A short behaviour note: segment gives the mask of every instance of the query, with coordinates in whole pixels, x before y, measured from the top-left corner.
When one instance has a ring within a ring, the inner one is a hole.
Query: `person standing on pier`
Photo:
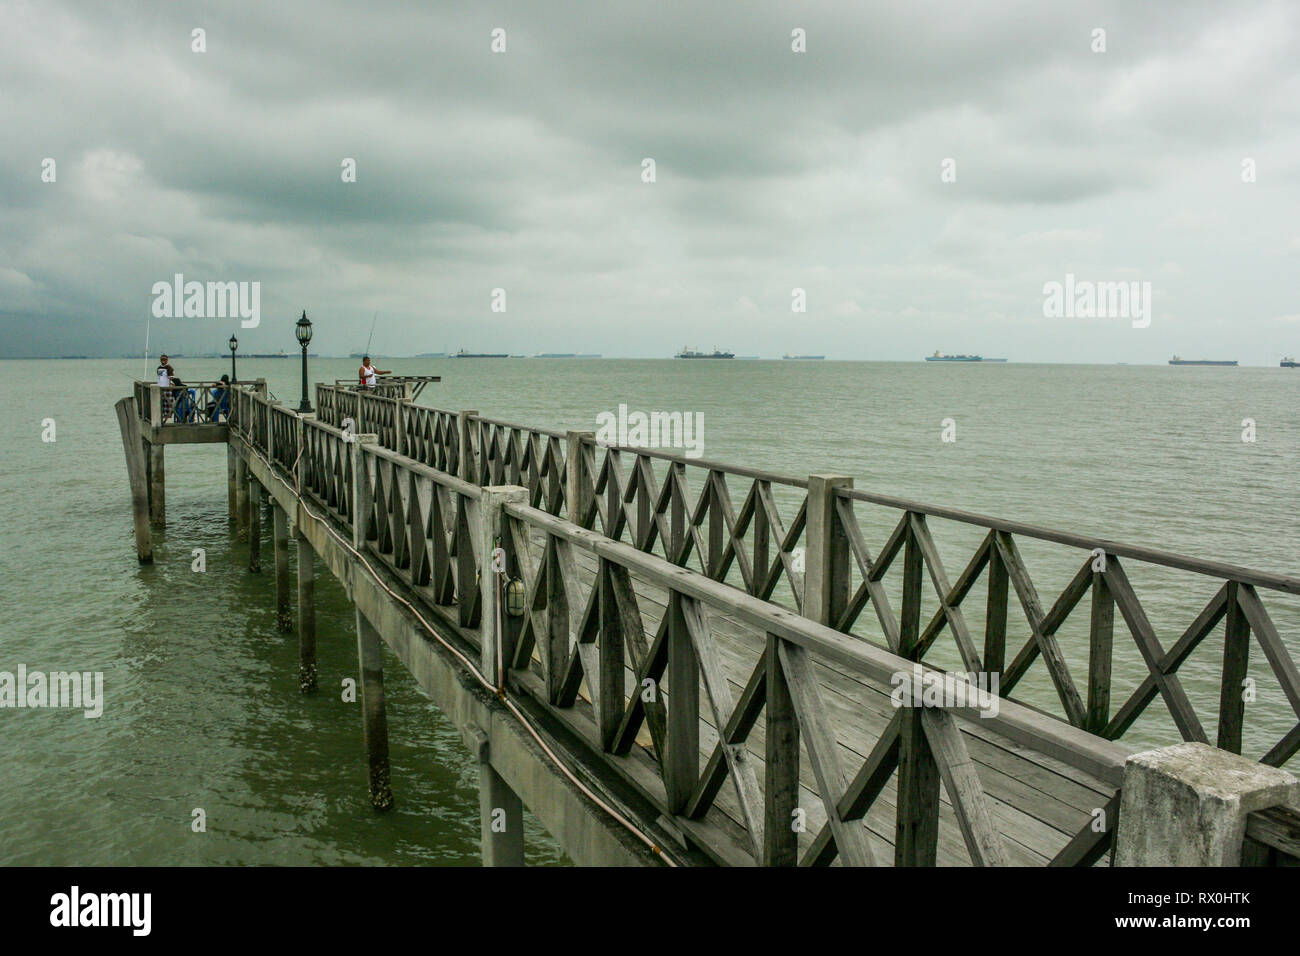
[[[158,384],[160,388],[162,411],[162,420],[167,421],[171,416],[174,398],[172,390],[173,380],[175,374],[166,354],[162,354],[156,371]]]
[[[373,389],[377,383],[377,375],[390,375],[390,370],[377,370],[372,366],[370,357],[367,355],[362,358],[362,364],[359,370],[359,378],[361,387],[369,389]]]

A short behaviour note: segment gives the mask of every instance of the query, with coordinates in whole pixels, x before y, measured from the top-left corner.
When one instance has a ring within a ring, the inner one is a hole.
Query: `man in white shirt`
[[[375,387],[377,383],[377,376],[390,374],[390,370],[377,370],[372,366],[370,356],[363,356],[362,364],[359,370],[359,379],[361,387],[371,389]]]

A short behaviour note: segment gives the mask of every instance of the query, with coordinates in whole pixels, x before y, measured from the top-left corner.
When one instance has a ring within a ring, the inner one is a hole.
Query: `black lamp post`
[[[231,383],[237,382],[236,363],[236,352],[238,344],[237,338],[232,334],[228,342],[228,344],[231,354],[232,367],[231,376]]]
[[[308,346],[312,336],[312,325],[304,310],[301,317],[295,325],[295,335],[302,348],[302,396],[298,412],[303,413],[309,413],[313,411],[308,399],[308,381],[307,358]]]

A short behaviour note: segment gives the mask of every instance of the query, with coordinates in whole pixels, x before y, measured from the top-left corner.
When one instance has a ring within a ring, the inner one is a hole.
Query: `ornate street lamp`
[[[312,325],[304,310],[301,317],[295,325],[295,335],[302,348],[302,396],[298,412],[303,413],[309,413],[313,411],[308,399],[308,380],[307,357],[308,348],[312,335]]]
[[[231,376],[232,385],[237,380],[236,365],[236,352],[238,345],[238,341],[233,333],[228,342],[228,344],[231,354],[232,367]]]

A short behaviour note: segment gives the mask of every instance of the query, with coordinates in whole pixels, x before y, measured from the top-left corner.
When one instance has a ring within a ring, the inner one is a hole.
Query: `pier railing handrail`
[[[520,501],[502,504],[507,569],[521,576],[525,589],[523,626],[506,639],[499,653],[509,664],[510,686],[547,708],[570,710],[577,701],[581,676],[590,688],[591,720],[572,723],[591,747],[626,756],[643,725],[651,731],[659,786],[643,789],[660,810],[679,819],[700,820],[712,807],[729,776],[737,798],[733,815],[754,862],[792,864],[800,859],[797,835],[791,833],[791,809],[798,790],[801,742],[816,775],[824,818],[801,862],[823,866],[838,855],[847,866],[876,863],[862,824],[896,768],[899,780],[895,802],[896,862],[902,865],[933,865],[942,811],[935,782],[942,777],[970,858],[976,865],[1007,865],[1011,858],[965,741],[970,723],[1119,789],[1130,750],[1009,700],[987,715],[970,698],[900,705],[855,774],[842,772],[842,743],[834,728],[813,663],[833,665],[838,673],[886,688],[915,673],[940,681],[942,673]],[[738,701],[731,693],[714,627],[725,617],[767,637]],[[667,590],[666,609],[653,642],[644,626],[633,578]],[[1088,836],[1087,824],[1052,862],[1089,863],[1102,854],[1109,835]],[[745,751],[761,709],[766,715],[766,766],[761,782]],[[709,760],[700,762],[699,723],[705,712],[720,738]],[[596,560],[593,575],[580,574],[574,550]],[[638,693],[648,680],[662,689],[650,702]],[[536,531],[544,537],[540,565],[531,556]]]
[[[1202,560],[1175,552],[1126,543],[1072,532],[1059,531],[1012,520],[999,518],[943,506],[932,505],[858,489],[837,489],[836,494],[843,498],[872,503],[899,510],[953,521],[1090,551],[1100,549],[1109,554],[1218,578],[1228,578],[1255,586],[1300,595],[1300,577],[1266,572],[1227,563]]]
[[[786,489],[803,493],[795,522],[783,525],[767,473],[672,455],[660,477],[645,449],[604,446],[588,433],[526,430],[469,412],[453,413],[372,394],[318,388],[323,416],[356,415],[344,428],[269,401],[262,390],[236,389],[233,429],[292,477],[301,494],[351,529],[358,547],[379,560],[431,608],[439,608],[520,693],[571,716],[582,685],[591,687],[593,746],[626,755],[641,727],[649,729],[662,780],[666,812],[695,819],[707,810],[727,774],[735,778],[750,840],[770,824],[740,756],[770,680],[782,683],[801,726],[826,727],[808,655],[879,687],[907,666],[942,674],[925,656],[948,632],[967,672],[1001,675],[1001,705],[994,716],[973,717],[974,705],[927,708],[928,717],[902,707],[850,788],[826,784],[827,822],[805,862],[824,862],[837,853],[860,863],[867,852],[847,824],[862,817],[898,760],[914,761],[899,785],[899,814],[931,820],[939,811],[918,781],[935,768],[914,763],[936,758],[948,774],[967,759],[956,721],[978,720],[981,726],[1115,788],[1128,748],[1114,742],[1159,697],[1185,740],[1207,739],[1175,672],[1217,624],[1226,620],[1217,746],[1240,753],[1246,706],[1235,686],[1245,677],[1249,639],[1256,638],[1291,707],[1300,717],[1300,674],[1255,588],[1293,593],[1293,579],[855,490],[847,477],[815,475]],[[1217,578],[1222,585],[1176,642],[1162,647],[1127,577],[1125,561],[1150,563]],[[770,651],[733,707],[708,630],[713,613],[767,636]],[[1084,551],[1083,565],[1046,612],[1015,543],[1018,535]],[[698,718],[701,678],[724,740],[703,772],[666,755],[665,742]],[[1003,860],[974,771],[962,770],[958,818],[974,860]],[[1114,611],[1119,611],[1149,669],[1127,702],[1112,714],[1110,665]],[[1092,592],[1087,693],[1074,684],[1055,636],[1064,620]],[[927,522],[933,518],[974,525],[988,532],[963,570],[949,579]],[[1059,717],[1006,697],[1040,658],[1062,705]],[[668,592],[668,606],[653,644],[641,629],[630,576]],[[879,552],[870,552],[854,506],[881,506],[900,515]],[[960,608],[981,575],[988,578],[989,598],[982,649]],[[1092,862],[1109,845],[1113,834],[1082,829],[1057,862]],[[1026,647],[1007,661],[1007,605],[1014,592],[1032,631]],[[649,705],[624,695],[624,670],[664,683],[667,704]],[[502,624],[491,586],[516,579],[523,589],[523,614]],[[1262,760],[1281,766],[1300,748],[1299,723]],[[821,780],[835,742],[803,739]],[[902,566],[902,603],[896,616],[884,587],[885,575]],[[899,738],[921,734],[937,751],[899,757]],[[866,608],[873,609],[884,638],[853,633]],[[731,508],[727,478],[749,480],[741,509]],[[922,616],[922,590],[928,577],[939,605],[927,622]],[[694,465],[707,474],[695,497],[690,496],[684,473]],[[777,601],[776,581],[787,582],[795,607]],[[900,859],[923,862],[930,848],[902,850]],[[792,560],[800,539],[807,550],[806,570]],[[681,690],[676,705],[689,716],[673,718],[673,676]],[[579,572],[575,554],[584,553],[597,567]],[[742,585],[727,580],[732,567],[740,567]],[[789,753],[774,772],[789,773]]]
[[[1003,695],[1011,694],[1035,662],[1042,660],[1065,721],[1113,740],[1125,734],[1158,697],[1184,740],[1210,741],[1176,673],[1211,633],[1225,621],[1216,745],[1241,754],[1247,702],[1235,688],[1247,678],[1252,637],[1257,641],[1290,709],[1300,722],[1300,671],[1256,589],[1300,595],[1299,578],[852,488],[852,479],[819,476],[803,479],[648,448],[606,445],[587,432],[532,428],[484,416],[392,401],[398,428],[387,429],[383,444],[478,486],[516,484],[528,488],[528,504],[633,545],[765,601],[780,603],[845,633],[863,633],[867,607],[878,625],[862,636],[919,661],[948,634],[966,671],[999,675]],[[1128,577],[1125,561],[1204,576],[1221,584],[1172,643],[1161,643]],[[1054,602],[1043,602],[1016,544],[1017,537],[1080,550],[1082,565]],[[985,530],[984,539],[956,578],[948,578],[928,520],[956,522]],[[1114,620],[1117,609],[1146,667],[1126,701],[1112,709]],[[1056,635],[1087,595],[1091,594],[1087,683],[1076,685]],[[873,505],[894,511],[893,530],[874,555],[856,511]],[[988,599],[981,647],[960,606],[982,576],[987,579]],[[1007,651],[1009,595],[1013,594],[1022,606],[1032,636],[1017,654]],[[1300,750],[1299,721],[1260,758],[1280,766]],[[902,566],[902,604],[896,615],[884,583],[887,572]],[[922,592],[928,577],[939,606],[926,621],[921,618]],[[733,506],[729,482],[741,480],[747,489],[739,510]],[[797,508],[789,522],[780,505]]]
[[[896,675],[909,672],[915,663],[894,653],[811,620],[778,605],[755,598],[696,572],[671,564],[657,555],[650,554],[525,504],[505,504],[505,513],[553,538],[569,542],[585,552],[639,574],[674,593],[692,598],[739,620],[764,633],[774,635],[817,655],[824,661],[841,665],[847,673],[888,687]],[[1012,701],[1005,701],[996,716],[982,716],[974,704],[941,706],[952,714],[979,721],[1040,753],[1055,757],[1068,765],[1115,786],[1121,783],[1124,764],[1132,749],[1071,727],[1054,717]]]

